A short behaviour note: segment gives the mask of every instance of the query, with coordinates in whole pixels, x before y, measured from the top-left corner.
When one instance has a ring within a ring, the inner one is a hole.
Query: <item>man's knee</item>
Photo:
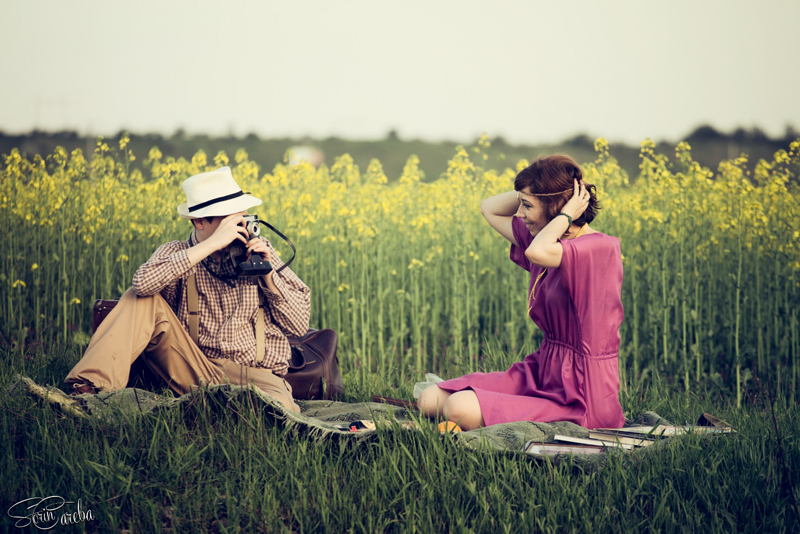
[[[156,293],[152,295],[138,295],[132,287],[126,290],[120,298],[117,305],[149,305],[147,304],[156,305],[165,305],[169,308],[169,305],[160,293]]]

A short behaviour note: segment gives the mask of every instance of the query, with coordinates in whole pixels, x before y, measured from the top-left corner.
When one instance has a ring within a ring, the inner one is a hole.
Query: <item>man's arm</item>
[[[271,315],[273,320],[286,335],[302,336],[308,331],[310,315],[310,290],[288,266],[279,273],[274,272],[284,264],[277,255],[269,242],[264,238],[257,238],[248,242],[248,251],[257,252],[270,261],[274,270],[267,275],[258,278],[259,287],[266,297]]]
[[[147,261],[136,270],[132,280],[132,287],[137,296],[144,297],[161,293],[170,304],[174,303],[178,280],[185,272],[189,270],[192,266],[187,254],[186,244],[179,241],[173,241],[160,246]]]
[[[187,248],[183,242],[177,241],[160,246],[147,262],[138,268],[134,275],[132,283],[135,293],[139,296],[150,296],[160,292],[171,304],[168,296],[173,296],[179,278],[189,270],[215,251],[223,249],[237,238],[246,244],[246,230],[238,224],[244,220],[241,214],[233,214],[224,218],[211,236],[191,247]]]

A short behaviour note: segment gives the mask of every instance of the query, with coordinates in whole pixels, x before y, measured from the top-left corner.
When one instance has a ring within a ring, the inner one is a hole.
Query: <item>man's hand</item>
[[[248,231],[243,227],[244,219],[243,214],[232,214],[225,217],[211,236],[206,240],[213,251],[219,251],[225,248],[235,240],[240,240],[243,244],[247,245]]]
[[[254,253],[258,254],[266,261],[272,261],[266,242],[257,237],[255,237],[246,243],[248,258]]]
[[[259,254],[263,260],[273,263],[272,255],[265,241],[257,237],[247,242],[247,246],[248,260],[254,252],[255,253]],[[274,269],[264,276],[264,280],[268,290],[274,293],[280,294],[274,282]]]

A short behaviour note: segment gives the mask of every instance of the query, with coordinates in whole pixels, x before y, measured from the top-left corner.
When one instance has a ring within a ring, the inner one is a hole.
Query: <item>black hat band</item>
[[[237,198],[246,194],[240,190],[239,192],[224,196],[215,198],[205,202],[198,204],[188,208],[188,212],[190,212],[221,202]]]

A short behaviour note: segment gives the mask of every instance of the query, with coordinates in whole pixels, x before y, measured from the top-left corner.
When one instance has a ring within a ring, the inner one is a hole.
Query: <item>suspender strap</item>
[[[199,307],[198,292],[195,273],[191,273],[187,280],[187,302],[189,315],[188,320],[190,338],[198,345],[199,320]],[[259,299],[260,303],[255,327],[257,347],[256,348],[256,363],[263,362],[265,355],[266,336],[265,327],[265,313],[263,301],[263,297],[259,290]]]
[[[199,323],[199,307],[198,292],[195,273],[189,275],[187,282],[187,292],[188,298],[187,302],[189,315],[188,320],[189,332],[190,336],[197,346],[198,345]]]
[[[263,297],[259,288],[258,292],[259,296],[259,305],[255,328],[257,345],[256,346],[256,353],[255,360],[257,364],[263,361],[265,356],[265,343],[266,339],[265,326],[265,313],[263,301]]]

